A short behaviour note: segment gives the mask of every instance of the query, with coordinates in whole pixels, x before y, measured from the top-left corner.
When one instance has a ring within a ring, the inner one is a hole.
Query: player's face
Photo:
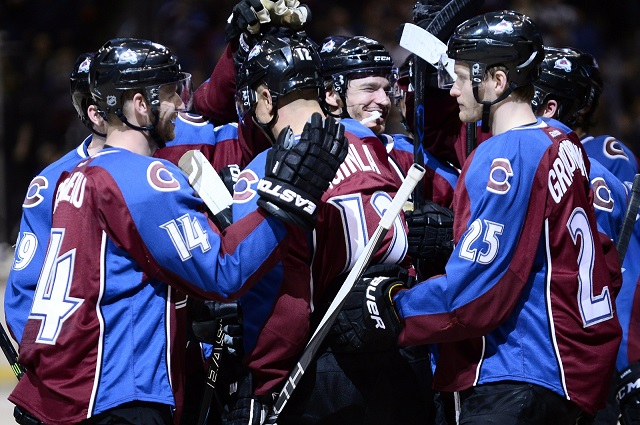
[[[175,120],[179,111],[185,108],[184,102],[176,90],[177,86],[173,84],[167,84],[160,87],[160,93],[159,97],[160,101],[159,112],[159,118],[156,130],[164,142],[172,141],[175,137]]]
[[[369,118],[375,112],[380,112],[380,117],[374,120],[368,121],[364,125],[372,129],[374,133],[379,134],[384,131],[386,124],[386,119],[390,111],[391,103],[389,98],[389,94],[391,87],[388,79],[380,76],[370,76],[349,81],[346,97],[346,106],[347,112],[350,117],[359,121]]]
[[[477,102],[473,93],[473,86],[470,77],[470,70],[468,64],[462,62],[456,62],[454,69],[456,76],[456,80],[450,90],[450,95],[456,99],[459,106],[459,116],[461,121],[466,123],[471,122],[476,122],[480,120],[482,116],[482,105]],[[479,88],[480,97],[483,89],[482,83]]]

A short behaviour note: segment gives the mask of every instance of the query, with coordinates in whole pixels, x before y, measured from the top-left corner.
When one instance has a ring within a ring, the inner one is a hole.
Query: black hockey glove
[[[405,217],[408,227],[408,253],[416,264],[419,274],[422,279],[438,274],[444,273],[445,266],[453,250],[453,211],[428,200],[417,210],[405,212]]]
[[[424,29],[427,29],[437,14],[442,10],[443,4],[437,0],[419,0],[414,4],[412,12],[412,19],[414,23]]]
[[[233,354],[242,352],[242,327],[240,309],[238,302],[236,301],[225,303],[213,301],[201,301],[190,299],[190,305],[192,321],[192,331],[197,340],[209,344],[215,344],[217,340],[218,323],[222,321],[224,335],[222,335],[223,346],[231,353]]]
[[[393,305],[392,298],[397,291],[408,286],[409,276],[407,271],[398,265],[373,265],[367,269],[356,283],[349,294],[330,331],[332,349],[336,351],[344,351],[351,352],[355,351],[364,352],[385,350],[397,346],[397,338],[402,328],[401,323]]]
[[[636,425],[640,424],[640,361],[630,365],[620,373],[616,398],[619,402],[621,415],[620,419],[621,425]]]
[[[253,395],[253,381],[251,373],[244,365],[237,372],[237,380],[232,387],[236,389],[230,395],[227,408],[222,412],[221,421],[221,425],[260,425],[264,423],[274,400],[270,397],[257,397]]]
[[[344,134],[344,126],[331,117],[324,118],[318,113],[314,113],[306,124],[297,144],[293,139],[293,134],[288,126],[279,135],[276,143],[267,154],[265,176],[258,184],[257,192],[261,195],[258,204],[273,215],[285,221],[293,223],[308,231],[314,228],[317,216],[317,206],[324,192],[328,187],[348,152],[348,142]]]
[[[253,35],[265,32],[274,27],[286,27],[295,31],[303,29],[307,23],[311,20],[311,12],[308,6],[302,4],[297,0],[240,0],[234,7],[225,27],[225,38],[227,42],[237,39],[242,33]]]
[[[256,397],[248,397],[239,399],[231,406],[229,411],[222,414],[222,425],[262,425],[266,418],[270,408],[270,405],[261,403]]]
[[[225,29],[225,37],[227,42],[238,38],[242,33],[246,32],[250,34],[257,34],[260,30],[260,25],[271,21],[268,10],[263,5],[260,0],[240,0],[233,8],[232,13],[227,22]]]

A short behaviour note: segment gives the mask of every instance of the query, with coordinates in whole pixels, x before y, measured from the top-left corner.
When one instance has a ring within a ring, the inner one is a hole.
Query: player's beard
[[[159,139],[166,144],[166,142],[172,141],[175,137],[175,126],[174,122],[166,117],[162,117],[159,121],[157,125],[155,130]]]

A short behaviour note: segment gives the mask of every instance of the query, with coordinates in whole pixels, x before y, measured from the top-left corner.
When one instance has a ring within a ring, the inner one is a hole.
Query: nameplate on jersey
[[[380,170],[371,153],[366,145],[362,145],[357,147],[352,144],[350,144],[348,148],[348,152],[347,156],[339,168],[334,178],[330,184],[328,189],[332,189],[354,173],[359,172],[374,172],[378,174],[381,174]]]

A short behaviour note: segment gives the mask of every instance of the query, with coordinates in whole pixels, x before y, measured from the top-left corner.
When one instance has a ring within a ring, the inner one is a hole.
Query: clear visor
[[[157,86],[151,86],[146,88],[147,96],[153,103],[160,101],[159,96],[165,96],[166,99],[171,98],[176,94],[182,99],[183,106],[177,109],[178,112],[190,112],[193,105],[193,95],[192,76],[188,73],[180,72],[180,79],[174,82],[165,83]]]
[[[411,83],[409,75],[405,75],[398,78],[395,82],[392,88],[392,95],[391,97],[397,105],[397,102],[405,97],[408,92],[413,92],[413,87]]]
[[[193,92],[192,75],[189,73],[181,72],[182,77],[176,84],[176,92],[180,97],[184,104],[184,111],[191,111],[193,106]]]
[[[438,63],[438,84],[439,88],[444,89],[450,89],[454,84],[456,79],[456,75],[454,71],[454,67],[455,61],[449,58],[446,54],[442,54]]]

